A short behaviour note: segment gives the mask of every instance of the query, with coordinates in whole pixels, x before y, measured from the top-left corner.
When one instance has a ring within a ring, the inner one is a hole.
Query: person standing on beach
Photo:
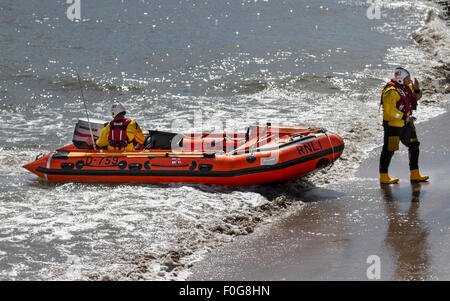
[[[418,80],[414,77],[414,83],[411,82],[410,72],[403,68],[399,67],[395,69],[394,78],[383,88],[381,99],[381,104],[383,108],[384,143],[381,154],[379,168],[381,184],[393,184],[398,182],[399,178],[391,178],[388,174],[388,169],[394,152],[399,149],[400,140],[404,145],[408,147],[409,153],[410,180],[414,182],[420,182],[428,180],[429,176],[422,176],[419,171],[418,163],[419,155],[419,144],[414,123],[415,117],[412,116],[412,111],[416,110],[417,102],[422,96],[422,92],[420,88]]]

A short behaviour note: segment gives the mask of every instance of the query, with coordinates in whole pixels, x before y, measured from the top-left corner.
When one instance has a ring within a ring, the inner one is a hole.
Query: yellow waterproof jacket
[[[383,120],[388,122],[388,126],[399,127],[403,127],[405,124],[405,118],[410,115],[411,115],[411,111],[407,113],[407,116],[397,108],[397,102],[401,100],[400,94],[395,87],[391,86],[387,86],[382,93],[383,118]],[[411,91],[418,101],[422,96],[422,90],[415,92],[411,83],[409,87]]]
[[[129,151],[135,149],[133,144],[133,140],[140,144],[144,144],[145,138],[143,133],[139,125],[135,121],[131,121],[128,125],[126,130],[128,138],[129,144],[123,149],[119,149],[122,150]],[[109,141],[110,123],[108,123],[102,131],[96,143],[98,147],[107,147],[108,150],[119,150],[118,148],[114,148],[113,146],[109,145]]]

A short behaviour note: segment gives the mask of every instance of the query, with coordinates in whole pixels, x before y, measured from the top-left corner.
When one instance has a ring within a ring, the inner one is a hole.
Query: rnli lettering
[[[85,161],[85,166],[96,167],[109,167],[118,166],[119,158],[120,157],[87,157]]]
[[[315,152],[316,152],[323,149],[322,148],[320,141],[313,141],[308,143],[300,145],[296,147],[298,152],[300,156]]]

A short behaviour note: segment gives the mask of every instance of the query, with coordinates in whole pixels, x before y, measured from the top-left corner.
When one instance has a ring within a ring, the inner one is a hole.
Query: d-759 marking
[[[109,167],[118,166],[119,161],[119,157],[87,157],[85,161],[85,166],[96,167]]]

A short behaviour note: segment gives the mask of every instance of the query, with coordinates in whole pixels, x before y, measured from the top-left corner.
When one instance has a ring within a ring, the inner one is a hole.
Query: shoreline
[[[242,5],[234,3],[224,4],[228,18],[205,2],[182,14],[177,3],[162,5],[155,11],[153,3],[142,3],[139,10],[129,2],[110,9],[124,14],[116,24],[118,16],[100,5],[90,5],[89,13],[97,19],[85,19],[74,33],[62,12],[47,4],[37,7],[11,2],[7,10],[0,10],[9,22],[3,22],[10,49],[17,49],[4,57],[5,73],[0,91],[5,103],[2,107],[8,122],[1,128],[3,187],[0,197],[4,237],[0,246],[0,267],[2,280],[185,280],[190,274],[191,268],[208,253],[237,239],[262,235],[306,209],[301,235],[346,242],[349,238],[333,230],[336,220],[346,233],[346,219],[355,220],[364,212],[356,205],[347,209],[346,194],[358,188],[376,197],[377,191],[368,190],[371,179],[354,180],[355,173],[379,143],[379,88],[398,63],[411,71],[430,92],[444,92],[450,82],[448,67],[448,27],[443,28],[436,2],[381,1],[382,19],[366,19],[367,4],[350,1],[316,3],[308,1],[282,6],[269,2]],[[67,63],[73,61],[73,55],[77,56],[92,117],[102,119],[111,99],[128,103],[133,117],[145,128],[173,131],[174,120],[185,120],[195,127],[199,119],[211,128],[220,123],[241,129],[254,123],[281,120],[289,123],[323,127],[342,136],[346,141],[345,156],[332,167],[286,183],[234,189],[177,183],[164,185],[123,185],[67,183],[53,184],[42,182],[21,167],[40,152],[50,152],[66,143],[73,133],[71,121],[76,122],[83,113],[77,81]],[[444,112],[437,93],[428,98],[417,114],[422,122]],[[131,35],[144,37],[149,34],[157,40],[157,47],[132,47],[126,52],[121,51]],[[100,43],[110,29],[118,26],[124,29],[114,33],[114,44]],[[391,194],[411,195],[411,188],[402,180],[399,193],[395,188]],[[370,202],[364,194],[348,201]],[[63,51],[69,38],[75,43],[69,52]],[[321,221],[328,222],[327,232],[320,231]],[[178,17],[173,27],[168,23],[174,14]],[[180,39],[166,39],[174,34],[181,34]],[[79,40],[80,35],[100,38]],[[286,38],[275,33],[291,31]],[[213,30],[221,35],[213,35],[210,26],[215,19]],[[423,21],[430,9],[435,13]],[[15,128],[21,135],[9,135]],[[206,19],[191,17],[211,15]],[[255,16],[255,11],[265,12]]]
[[[450,155],[447,148],[450,143],[450,139],[446,134],[446,129],[450,128],[450,113],[447,107],[447,112],[417,126],[421,149],[419,164],[421,172],[430,176],[429,183],[410,184],[409,178],[407,149],[403,146],[395,154],[389,170],[390,174],[400,178],[400,184],[382,187],[378,182],[378,163],[380,147],[372,151],[368,159],[361,164],[353,180],[307,190],[302,197],[305,205],[285,218],[270,225],[259,227],[250,235],[237,237],[230,243],[213,250],[193,266],[191,276],[186,280],[367,280],[368,256],[377,255],[381,262],[381,280],[450,280],[450,268],[446,263],[446,258],[450,258],[450,237],[448,233],[450,222],[446,200],[448,196],[446,188],[450,183],[450,166],[441,162],[448,162]]]

